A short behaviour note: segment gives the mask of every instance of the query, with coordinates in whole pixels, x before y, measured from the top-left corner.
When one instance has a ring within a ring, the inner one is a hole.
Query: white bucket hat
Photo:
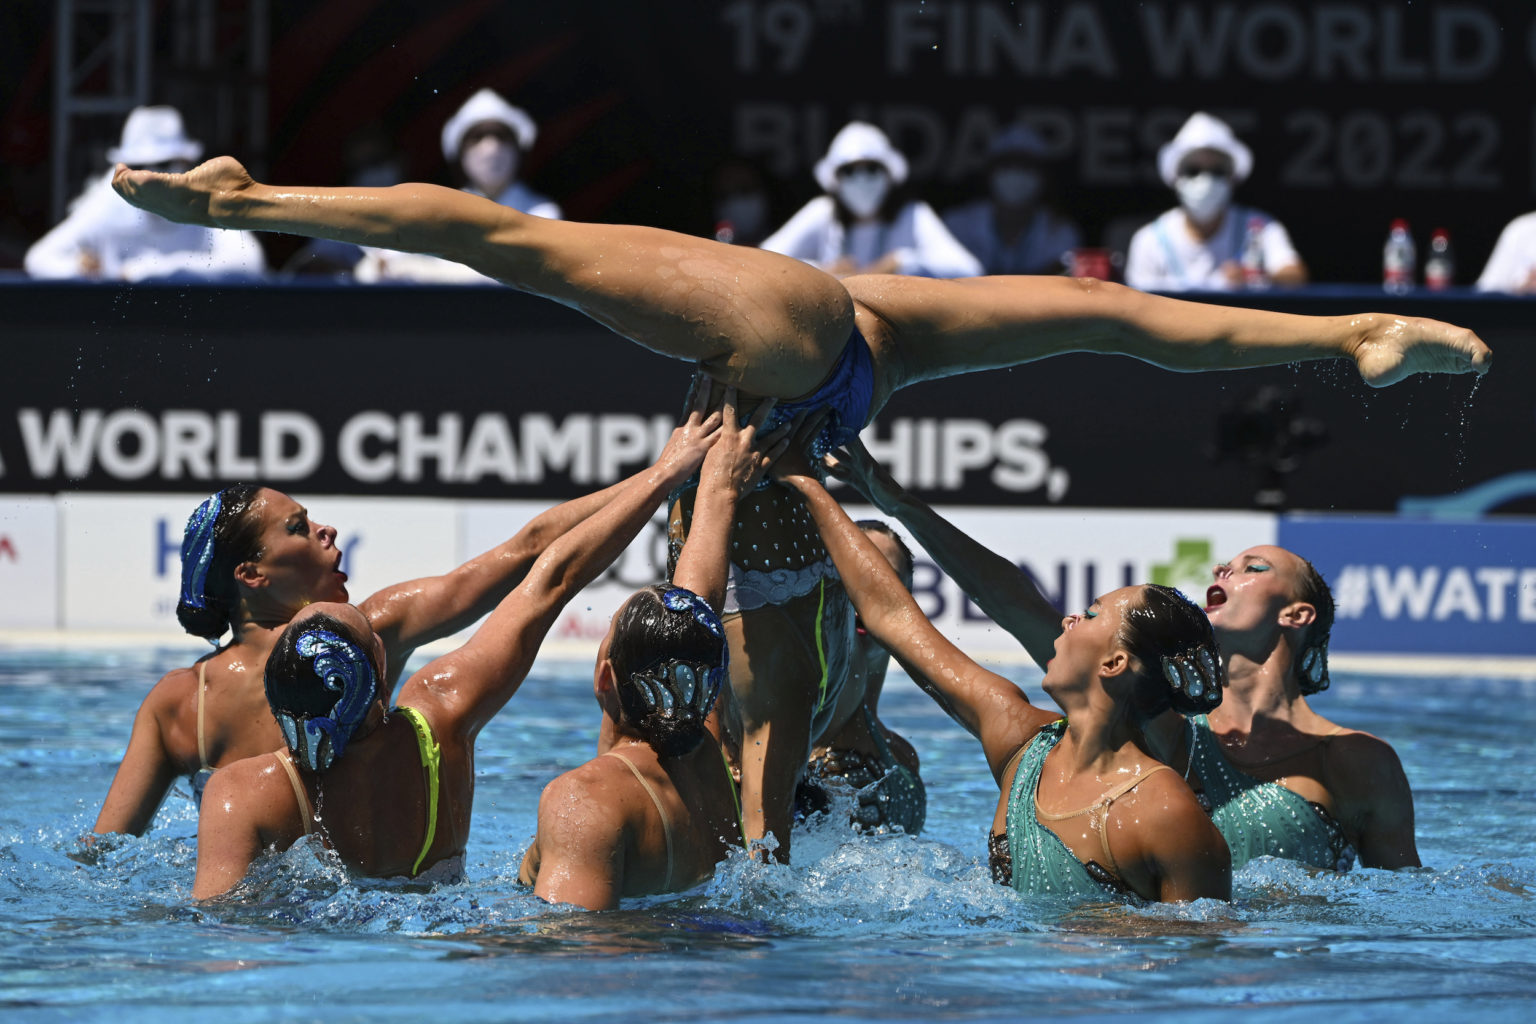
[[[537,136],[537,129],[533,120],[525,111],[512,105],[496,92],[487,88],[482,88],[470,97],[444,125],[441,137],[443,155],[450,163],[458,159],[459,149],[464,137],[472,126],[483,121],[494,121],[505,125],[512,131],[520,149],[526,152],[532,147]]]
[[[856,121],[845,125],[834,138],[825,156],[814,166],[815,179],[827,193],[835,191],[837,170],[849,164],[864,161],[874,161],[885,167],[894,185],[899,185],[905,181],[908,173],[908,164],[903,155],[896,150],[885,133],[872,124]]]
[[[124,124],[120,145],[107,151],[107,162],[139,166],[163,163],[172,160],[197,161],[204,150],[201,143],[186,136],[181,115],[176,108],[168,106],[141,106],[132,110]]]
[[[1158,169],[1163,181],[1170,187],[1175,186],[1178,166],[1186,155],[1198,149],[1212,149],[1225,153],[1233,162],[1234,185],[1245,181],[1251,171],[1253,160],[1251,150],[1237,138],[1225,122],[1205,112],[1196,112],[1186,122],[1172,140],[1160,149],[1158,155]]]

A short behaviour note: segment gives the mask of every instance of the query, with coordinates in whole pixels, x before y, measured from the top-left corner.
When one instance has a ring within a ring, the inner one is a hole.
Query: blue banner
[[[1278,544],[1309,558],[1330,584],[1338,610],[1330,646],[1340,652],[1511,655],[1536,655],[1536,520],[1465,521],[1461,522],[1366,517],[1287,516],[1280,519]]]

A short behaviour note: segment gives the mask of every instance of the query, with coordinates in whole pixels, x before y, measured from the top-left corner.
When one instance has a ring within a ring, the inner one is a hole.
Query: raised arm
[[[637,474],[623,482],[555,506],[531,520],[510,539],[445,574],[398,583],[373,594],[359,605],[385,644],[391,669],[403,666],[415,648],[468,626],[495,607],[526,575],[537,559],[553,542],[600,509],[642,474]]]
[[[885,514],[901,522],[935,561],[995,623],[1017,639],[1041,669],[1054,653],[1053,643],[1061,631],[1061,614],[1045,598],[1028,574],[951,524],[927,504],[904,490],[873,458],[858,439],[824,460],[830,472],[850,485]]]
[[[428,664],[408,681],[400,694],[402,703],[433,703],[442,708],[454,728],[469,741],[504,705],[522,683],[546,634],[568,601],[594,580],[617,557],[647,523],[661,501],[700,465],[708,449],[717,438],[722,415],[717,411],[707,412],[709,387],[700,387],[683,425],[676,429],[654,466],[634,478],[610,503],[552,544],[532,567],[524,581],[501,603],[465,646]]]
[[[802,495],[864,627],[957,722],[980,741],[995,779],[1000,776],[1009,758],[1043,726],[1061,716],[1032,706],[1018,686],[978,665],[935,628],[900,581],[893,568],[810,471],[795,442],[772,469],[776,478]]]
[[[178,765],[167,749],[162,732],[160,715],[166,702],[170,680],[168,676],[153,688],[136,713],[128,747],[118,768],[93,828],[94,833],[102,834],[118,832],[141,836],[148,827],[165,796],[179,773]]]
[[[704,598],[716,612],[723,607],[729,560],[728,546],[738,500],[754,488],[774,458],[781,454],[798,422],[792,422],[767,435],[758,434],[776,402],[772,398],[760,401],[745,425],[739,422],[737,391],[727,387],[721,409],[722,423],[719,437],[704,459],[686,540],[673,571],[672,582]]]

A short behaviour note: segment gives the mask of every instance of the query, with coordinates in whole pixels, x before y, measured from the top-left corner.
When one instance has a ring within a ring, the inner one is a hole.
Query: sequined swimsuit
[[[910,835],[922,831],[926,816],[926,791],[921,778],[897,760],[882,730],[866,706],[860,706],[866,726],[876,748],[874,756],[856,750],[832,748],[810,761],[806,777],[796,793],[797,810],[809,813],[824,809],[831,804],[825,788],[829,785],[845,785],[855,790],[857,800],[853,814],[854,824],[862,828],[899,827]]]
[[[1066,722],[1063,718],[1044,727],[1016,757],[1018,762],[1006,809],[1006,833],[989,836],[989,860],[994,879],[1024,894],[1057,894],[1091,896],[1108,894],[1133,895],[1118,876],[1118,866],[1110,850],[1105,825],[1110,805],[1157,771],[1171,770],[1161,764],[1109,790],[1086,808],[1062,814],[1047,814],[1038,808],[1038,789],[1046,757],[1065,733]],[[1085,863],[1041,820],[1065,820],[1087,814],[1092,816],[1106,862],[1090,861]]]
[[[1262,782],[1236,769],[1226,757],[1205,714],[1192,718],[1191,770],[1199,779],[1214,822],[1230,847],[1234,871],[1256,857],[1265,855],[1298,861],[1316,867],[1346,872],[1353,866],[1356,855],[1340,825],[1325,809],[1276,782]]]

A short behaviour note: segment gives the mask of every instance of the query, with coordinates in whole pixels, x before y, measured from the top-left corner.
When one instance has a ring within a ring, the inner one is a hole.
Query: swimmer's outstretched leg
[[[1352,358],[1367,383],[1381,387],[1418,372],[1486,372],[1492,352],[1473,332],[1437,321],[1380,314],[1349,316],[1301,316],[1172,299],[1097,280],[1056,277],[988,277],[960,280],[935,280],[886,275],[847,277],[842,283],[859,308],[859,322],[878,363],[876,409],[897,389],[924,380],[1013,365],[1069,351],[1127,354],[1173,370],[1190,371],[1258,366],[1332,357]]]
[[[764,251],[646,227],[586,224],[533,217],[458,190],[417,183],[379,189],[274,187],[254,182],[236,160],[222,156],[179,176],[117,168],[112,184],[128,202],[174,221],[218,227],[275,231],[439,256],[465,264],[512,287],[571,306],[627,338],[660,353],[701,364],[713,377],[757,395],[796,399],[814,390],[830,371],[853,329],[853,304],[838,280],[800,261]]]

